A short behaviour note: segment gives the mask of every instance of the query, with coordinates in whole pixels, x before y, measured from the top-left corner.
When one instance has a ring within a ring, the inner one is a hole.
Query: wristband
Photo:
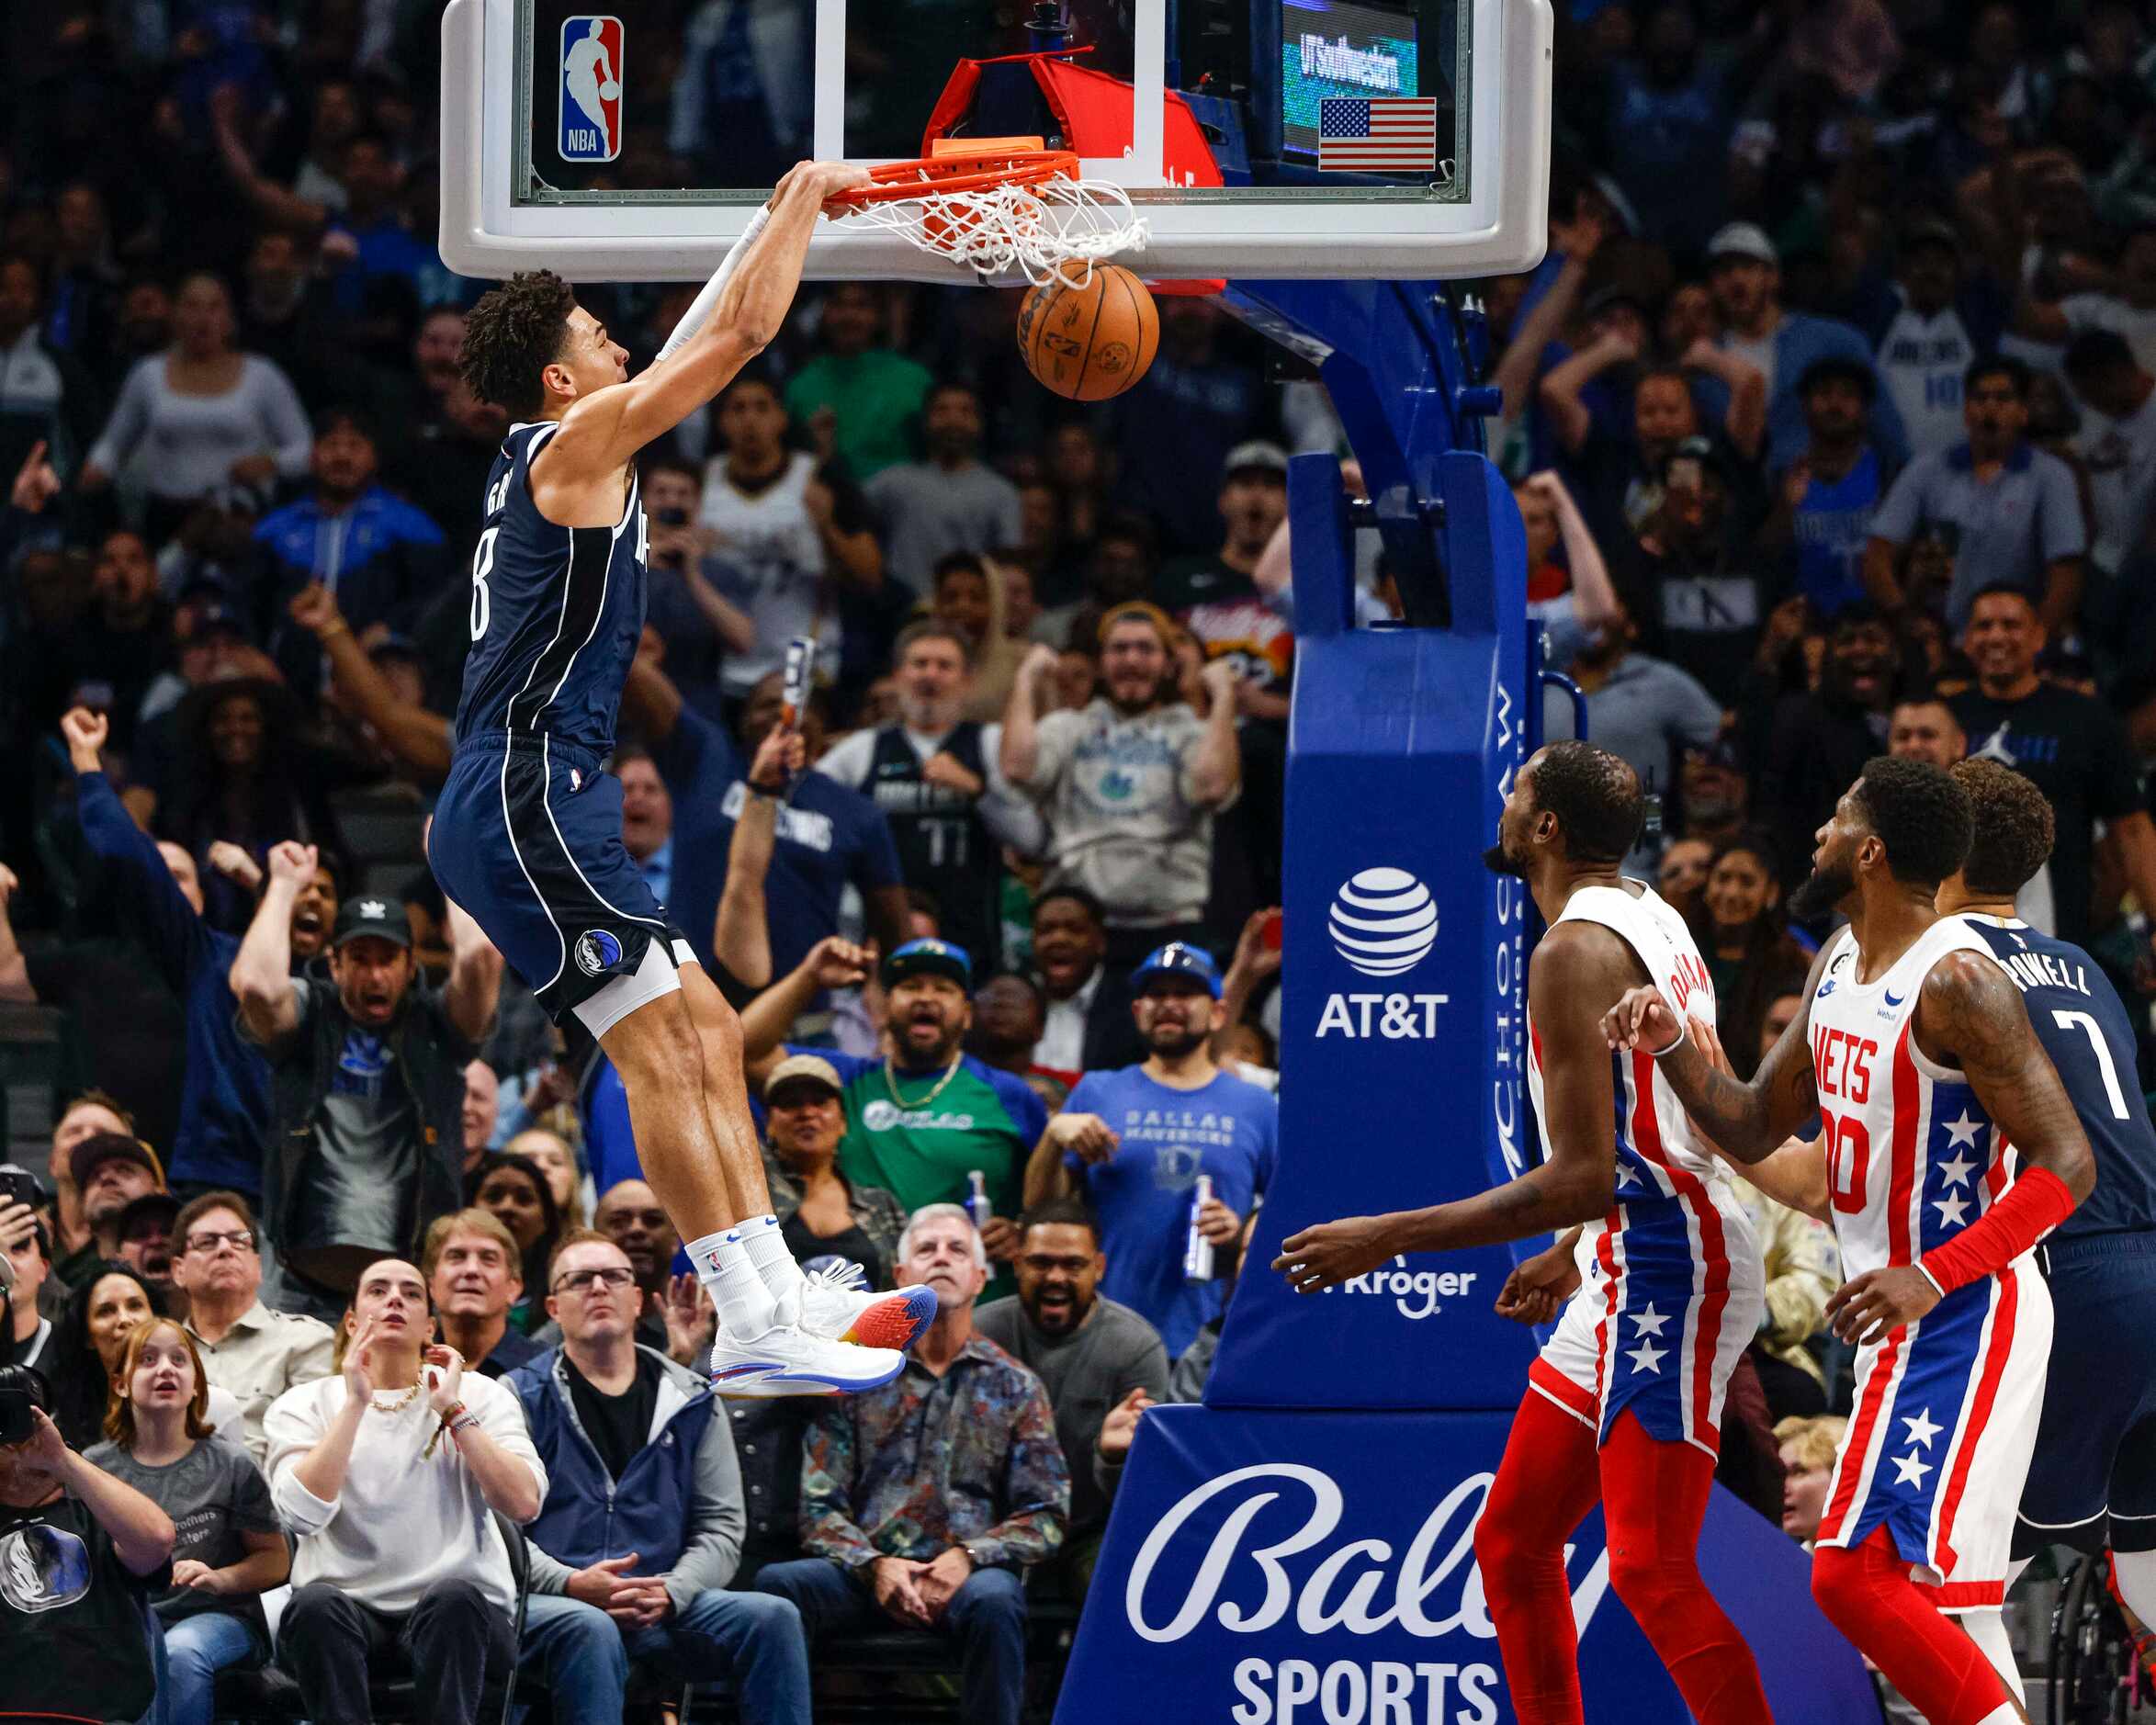
[[[1688,1037],[1688,1020],[1680,1019],[1678,1022],[1678,1033],[1675,1039],[1662,1049],[1650,1051],[1652,1059],[1659,1060],[1673,1053],[1686,1043]]]
[[[2004,1268],[2069,1216],[2077,1203],[2068,1186],[2048,1168],[2035,1167],[2025,1169],[1981,1217],[1949,1242],[1924,1255],[1916,1266],[1945,1294]]]

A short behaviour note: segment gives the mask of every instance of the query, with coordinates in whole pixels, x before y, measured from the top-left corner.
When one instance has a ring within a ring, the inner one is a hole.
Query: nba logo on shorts
[[[618,158],[622,149],[623,26],[618,17],[579,14],[564,20],[561,34],[559,152],[565,162],[603,163]]]

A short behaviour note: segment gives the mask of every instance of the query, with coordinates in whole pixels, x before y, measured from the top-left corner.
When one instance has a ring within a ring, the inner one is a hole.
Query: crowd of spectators
[[[623,843],[740,1014],[773,1200],[794,1256],[938,1290],[943,1314],[894,1385],[841,1404],[712,1402],[698,1368],[716,1320],[642,1172],[619,1079],[580,1032],[559,1032],[424,868],[423,822],[448,761],[482,486],[506,423],[457,374],[464,313],[480,291],[435,254],[431,8],[178,5],[35,9],[14,36],[20,100],[0,140],[0,1060],[53,1100],[0,1172],[1,1370],[37,1374],[35,1437],[0,1456],[0,1525],[80,1545],[79,1596],[33,1618],[0,1608],[0,1668],[63,1686],[11,1704],[196,1725],[223,1667],[280,1668],[324,1720],[397,1670],[462,1721],[522,1671],[566,1719],[618,1719],[625,1693],[720,1678],[750,1720],[807,1720],[818,1646],[875,1627],[943,1636],[969,1720],[1015,1721],[1029,1705],[1030,1614],[1081,1602],[1123,1460],[1148,1406],[1199,1395],[1277,1147],[1281,861],[1292,620],[1281,591],[1289,452],[1348,449],[1326,394],[1205,298],[1162,297],[1159,356],[1126,396],[1088,410],[1048,398],[1017,363],[1006,295],[878,282],[809,288],[758,364],[643,458],[650,617],[621,709]],[[1790,1021],[1820,930],[1787,917],[1822,817],[1869,755],[1988,756],[2029,775],[2053,803],[2059,847],[2021,902],[2028,920],[2090,947],[2147,1022],[2156,851],[2143,771],[2156,716],[2156,6],[1885,0],[1580,0],[1561,7],[1549,257],[1531,274],[1479,283],[1502,405],[1486,430],[1526,524],[1529,607],[1604,741],[1650,781],[1662,809],[1630,862],[1692,921],[1740,1074]],[[1821,1321],[1839,1268],[1821,1226],[1760,1200],[1770,1315],[1733,1390],[1723,1478],[1804,1538],[1847,1374]],[[681,314],[685,290],[591,285],[585,299],[641,363]],[[671,112],[629,107],[633,147],[697,158],[701,73]],[[752,57],[728,0],[675,3],[689,52]],[[789,726],[779,671],[791,636],[814,636],[817,687]],[[1186,1273],[1191,1231],[1215,1249],[1213,1278]],[[1398,605],[1372,562],[1362,614]]]

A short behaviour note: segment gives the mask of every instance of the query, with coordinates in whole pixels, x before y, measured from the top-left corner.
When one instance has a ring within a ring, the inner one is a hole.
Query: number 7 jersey
[[[1817,1541],[1853,1549],[1882,1526],[1941,1610],[1988,1608],[2001,1604],[2016,1507],[2035,1442],[2051,1333],[2051,1302],[2043,1280],[2026,1254],[2001,1271],[1955,1289],[1922,1318],[1858,1348],[1855,1408],[1840,1448]],[[2016,1159],[1961,1072],[1936,1065],[1917,1047],[1913,1023],[1925,976],[1947,954],[1967,950],[1998,963],[1981,938],[1958,918],[1943,918],[1923,932],[1880,977],[1860,983],[1854,931],[1835,936],[1809,1004],[1809,1029],[1827,1167],[1831,1212],[1846,1277],[1914,1263],[1977,1222],[2013,1180]]]

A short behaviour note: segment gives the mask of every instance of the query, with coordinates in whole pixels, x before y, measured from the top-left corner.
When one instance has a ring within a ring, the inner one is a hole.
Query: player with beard
[[[1857,1346],[1857,1397],[1815,1544],[1812,1593],[1825,1613],[1933,1725],[2002,1725],[2022,1717],[1994,1661],[1946,1614],[1988,1612],[2002,1603],[2015,1513],[2036,1438],[2052,1326],[2051,1298],[2029,1254],[2094,1189],[2095,1165],[2070,1098],[2032,1029],[2016,985],[1984,938],[1962,918],[1939,916],[1934,896],[1970,851],[1970,798],[1946,772],[1918,761],[1880,757],[1870,761],[1820,831],[1812,874],[1791,906],[1800,915],[1846,914],[1850,924],[1820,952],[1807,984],[1806,1005],[1745,1085],[1712,1065],[1679,1013],[1650,989],[1632,989],[1604,1021],[1609,1045],[1653,1066],[1714,1144],[1773,1185],[1785,1160],[1818,1166],[1813,1147],[1783,1141],[1816,1111],[1824,1128],[1824,1196],[1849,1280],[1827,1305],[1836,1336]]]
[[[1287,1236],[1275,1265],[1304,1294],[1366,1274],[1398,1255],[1508,1242],[1582,1224],[1575,1253],[1555,1246],[1515,1270],[1498,1297],[1499,1313],[1542,1322],[1569,1292],[1558,1327],[1534,1365],[1475,1535],[1477,1557],[1514,1706],[1522,1725],[1579,1725],[1584,1718],[1565,1551],[1568,1537],[1598,1500],[1608,1527],[1610,1583],[1652,1642],[1696,1719],[1720,1725],[1771,1719],[1753,1657],[1699,1574],[1697,1547],[1715,1465],[1726,1382],[1765,1313],[1764,1276],[1755,1238],[1731,1181],[1647,1055],[1611,1052],[1602,1014],[1634,995],[1660,1001],[1665,1015],[1715,1014],[1711,979],[1681,917],[1645,885],[1619,874],[1643,825],[1639,776],[1617,754],[1581,741],[1558,741],[1541,750],[1518,772],[1484,864],[1523,881],[1549,926],[1529,968],[1529,1082],[1546,1152],[1541,1165],[1485,1194],[1426,1209],[1325,1223]]]
[[[800,965],[743,1008],[741,1022],[750,1082],[759,1088],[786,1054],[812,1054],[833,1066],[841,1083],[846,1131],[835,1158],[838,1171],[857,1186],[882,1187],[910,1214],[927,1204],[967,1201],[973,1171],[980,1171],[993,1214],[980,1232],[989,1257],[1007,1264],[1018,1248],[1017,1216],[1024,1158],[1046,1125],[1045,1109],[1035,1092],[1016,1075],[989,1067],[961,1046],[973,1020],[971,956],[954,943],[930,938],[907,941],[886,957],[877,970],[885,998],[884,1030],[891,1054],[869,1059],[827,1049],[785,1048],[785,1031],[822,989],[858,987],[875,964],[875,953],[833,937],[818,943]],[[1014,1291],[1009,1271],[998,1271],[989,1297]]]
[[[1277,1158],[1278,1103],[1274,1095],[1217,1066],[1211,1043],[1222,1022],[1222,976],[1202,950],[1172,942],[1149,955],[1134,974],[1132,1015],[1149,1054],[1141,1065],[1085,1074],[1040,1138],[1026,1169],[1025,1201],[1029,1211],[1057,1198],[1082,1193],[1099,1219],[1107,1268],[1101,1292],[1144,1315],[1159,1332],[1171,1358],[1182,1354],[1207,1323],[1224,1313],[1234,1266],[1218,1261],[1212,1280],[1190,1280],[1183,1256],[1198,1177],[1211,1178],[1211,1199],[1197,1210],[1196,1225],[1219,1254],[1232,1252],[1244,1221],[1271,1181]]]

